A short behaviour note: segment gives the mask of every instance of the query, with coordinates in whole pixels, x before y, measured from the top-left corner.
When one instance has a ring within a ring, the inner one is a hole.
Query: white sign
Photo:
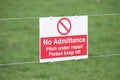
[[[40,53],[40,62],[48,62],[61,61],[66,60],[83,59],[88,58],[88,16],[70,16],[66,17],[45,17],[39,18],[39,35],[40,47],[39,45]]]

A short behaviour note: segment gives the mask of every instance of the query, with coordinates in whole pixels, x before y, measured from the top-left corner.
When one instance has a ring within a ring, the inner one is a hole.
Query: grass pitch
[[[65,61],[52,63],[48,63],[42,64],[38,63],[32,64],[18,65],[4,66],[0,66],[0,80],[120,80],[120,56],[111,56],[113,57],[95,58],[91,58],[84,60]],[[64,16],[85,15],[102,14],[107,13],[111,14],[112,13],[120,13],[120,1],[118,0],[102,0],[98,3],[94,0],[32,0],[34,1],[26,0],[0,0],[0,18],[14,18],[29,17],[58,16]],[[9,63],[20,62],[35,61],[39,60],[39,30],[38,19],[33,19],[35,20],[7,20],[1,21],[0,19],[0,64]],[[120,54],[120,16],[89,16],[89,21],[88,26],[89,30],[89,56],[95,56],[104,54],[105,55],[116,54]]]

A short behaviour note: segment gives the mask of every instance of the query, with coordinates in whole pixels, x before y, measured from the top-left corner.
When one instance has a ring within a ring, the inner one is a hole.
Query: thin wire
[[[120,14],[120,13],[115,13],[113,14],[100,14],[88,15],[89,16],[119,16]]]
[[[16,65],[29,64],[35,63],[39,63],[39,61],[31,61],[29,62],[22,62],[10,63],[0,64],[0,66],[5,66]],[[93,56],[89,56],[89,58],[87,59],[94,58],[98,58],[109,57],[116,56],[120,56],[120,54],[112,54],[108,55],[103,55]]]
[[[111,54],[109,55],[105,55],[93,56],[88,57],[91,58],[98,58],[101,57],[99,58],[104,57],[116,56],[120,56],[120,54]]]
[[[27,20],[36,19],[40,19],[37,17],[30,17],[28,18],[0,18],[0,20]]]
[[[20,62],[12,63],[0,64],[0,66],[4,66],[15,65],[25,64],[38,63],[40,61],[33,61],[29,62]]]
[[[0,18],[0,20],[28,20],[35,19],[39,19],[39,17],[30,17],[26,18],[28,17],[24,18],[25,17],[21,18]],[[87,15],[90,16],[119,16],[120,14],[120,13],[114,13],[112,14],[99,14]],[[85,15],[80,15],[83,16]]]

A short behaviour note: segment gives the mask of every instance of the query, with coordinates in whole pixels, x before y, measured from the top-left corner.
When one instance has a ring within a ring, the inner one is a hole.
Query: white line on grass
[[[28,20],[35,19],[39,19],[39,17],[24,17],[22,18],[0,18],[0,20]],[[120,14],[120,13],[115,13],[111,14],[96,14],[90,15],[90,14],[87,16],[119,16]],[[80,15],[83,16],[85,15]]]
[[[22,62],[10,63],[0,64],[0,66],[6,66],[13,65],[17,65],[20,64],[18,65],[23,64],[29,64],[34,63],[38,63],[40,61],[31,61],[29,62]]]
[[[120,56],[120,54],[111,54],[109,55],[104,55],[92,56],[88,57],[90,58],[94,58],[101,57],[105,57],[116,56]]]
[[[39,63],[39,61],[32,61],[28,62],[20,62],[12,63],[8,63],[0,64],[0,66],[6,66],[15,65],[28,64],[35,63]],[[109,57],[116,56],[120,56],[120,54],[112,54],[108,55],[103,55],[93,56],[89,56],[89,58],[87,59],[94,58],[98,58]]]

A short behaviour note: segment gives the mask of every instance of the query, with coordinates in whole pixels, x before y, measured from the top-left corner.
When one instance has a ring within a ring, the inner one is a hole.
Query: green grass
[[[66,61],[51,63],[39,64],[41,63],[30,64],[18,65],[4,66],[0,66],[0,80],[120,80],[120,56],[111,56],[113,57],[95,58],[91,58],[84,60]],[[0,0],[0,18],[8,18],[35,17],[48,16],[46,17],[53,16],[68,16],[93,14],[116,13],[120,13],[120,1],[118,0],[101,0],[100,4],[99,2],[97,4],[95,0],[32,0],[17,0],[19,1],[13,0]],[[39,60],[39,26],[38,19],[33,19],[35,20],[12,20],[0,21],[0,64],[9,63],[20,62],[35,61]],[[120,21],[120,16],[89,16],[89,24],[88,22],[89,30],[89,56],[95,56],[104,54],[105,55],[116,54],[120,54]]]

